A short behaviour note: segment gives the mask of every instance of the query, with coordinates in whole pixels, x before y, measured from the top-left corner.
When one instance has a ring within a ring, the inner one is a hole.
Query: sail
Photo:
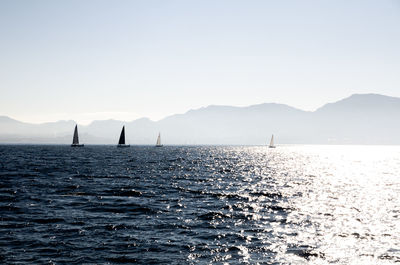
[[[123,126],[119,140],[118,144],[120,145],[124,145],[125,143],[125,126]]]
[[[270,146],[274,146],[274,136],[272,135],[270,142]]]
[[[73,137],[73,141],[72,144],[75,145],[79,145],[79,141],[78,132],[77,126],[76,124]]]
[[[162,145],[161,144],[160,132],[157,139],[156,145],[158,146]]]

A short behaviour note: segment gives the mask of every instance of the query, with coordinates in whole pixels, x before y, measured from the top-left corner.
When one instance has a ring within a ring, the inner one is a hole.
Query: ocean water
[[[2,145],[0,149],[0,264],[115,264],[126,263],[149,264],[388,264],[400,262],[400,146],[279,146],[274,150],[264,146],[244,147],[180,147],[168,146],[161,148],[138,146],[120,149],[113,146],[86,146],[82,148],[71,148],[67,146],[42,146]]]

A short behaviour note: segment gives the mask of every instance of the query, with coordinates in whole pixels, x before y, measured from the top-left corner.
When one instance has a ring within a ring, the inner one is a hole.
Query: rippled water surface
[[[280,146],[274,150],[263,147],[133,147],[120,149],[113,146],[89,146],[82,148],[71,148],[67,146],[0,146],[0,264],[31,264],[44,263],[67,264],[113,264],[120,263],[159,264],[326,264],[388,264],[400,262],[400,146]]]

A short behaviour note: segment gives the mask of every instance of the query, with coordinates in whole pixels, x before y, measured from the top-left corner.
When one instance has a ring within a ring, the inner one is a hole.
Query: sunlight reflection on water
[[[283,145],[273,149],[263,146],[246,147],[234,146],[165,147],[156,149],[151,147],[133,147],[122,150],[107,146],[90,146],[77,150],[61,146],[0,146],[0,178],[0,210],[0,262],[32,264],[53,262],[58,263],[86,263],[194,264],[389,264],[400,261],[400,146],[319,146]]]
[[[280,152],[284,153],[286,157],[284,170],[298,168],[297,177],[303,176],[303,184],[298,185],[295,191],[303,194],[289,202],[295,210],[288,214],[288,223],[297,224],[287,229],[296,228],[297,237],[288,237],[285,241],[290,244],[302,244],[313,249],[313,257],[309,260],[319,264],[333,262],[352,264],[382,264],[400,261],[400,232],[399,219],[400,201],[398,195],[400,191],[400,148],[391,146],[289,146],[281,148]],[[282,260],[287,260],[285,252],[281,251]]]

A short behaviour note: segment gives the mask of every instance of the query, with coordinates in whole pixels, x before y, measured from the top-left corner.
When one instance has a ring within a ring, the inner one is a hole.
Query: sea
[[[263,146],[165,146],[161,148],[150,146],[132,146],[128,148],[118,148],[114,146],[87,146],[80,148],[58,145],[0,145],[0,264],[391,264],[400,262],[400,146],[361,146],[281,145],[274,149]]]

